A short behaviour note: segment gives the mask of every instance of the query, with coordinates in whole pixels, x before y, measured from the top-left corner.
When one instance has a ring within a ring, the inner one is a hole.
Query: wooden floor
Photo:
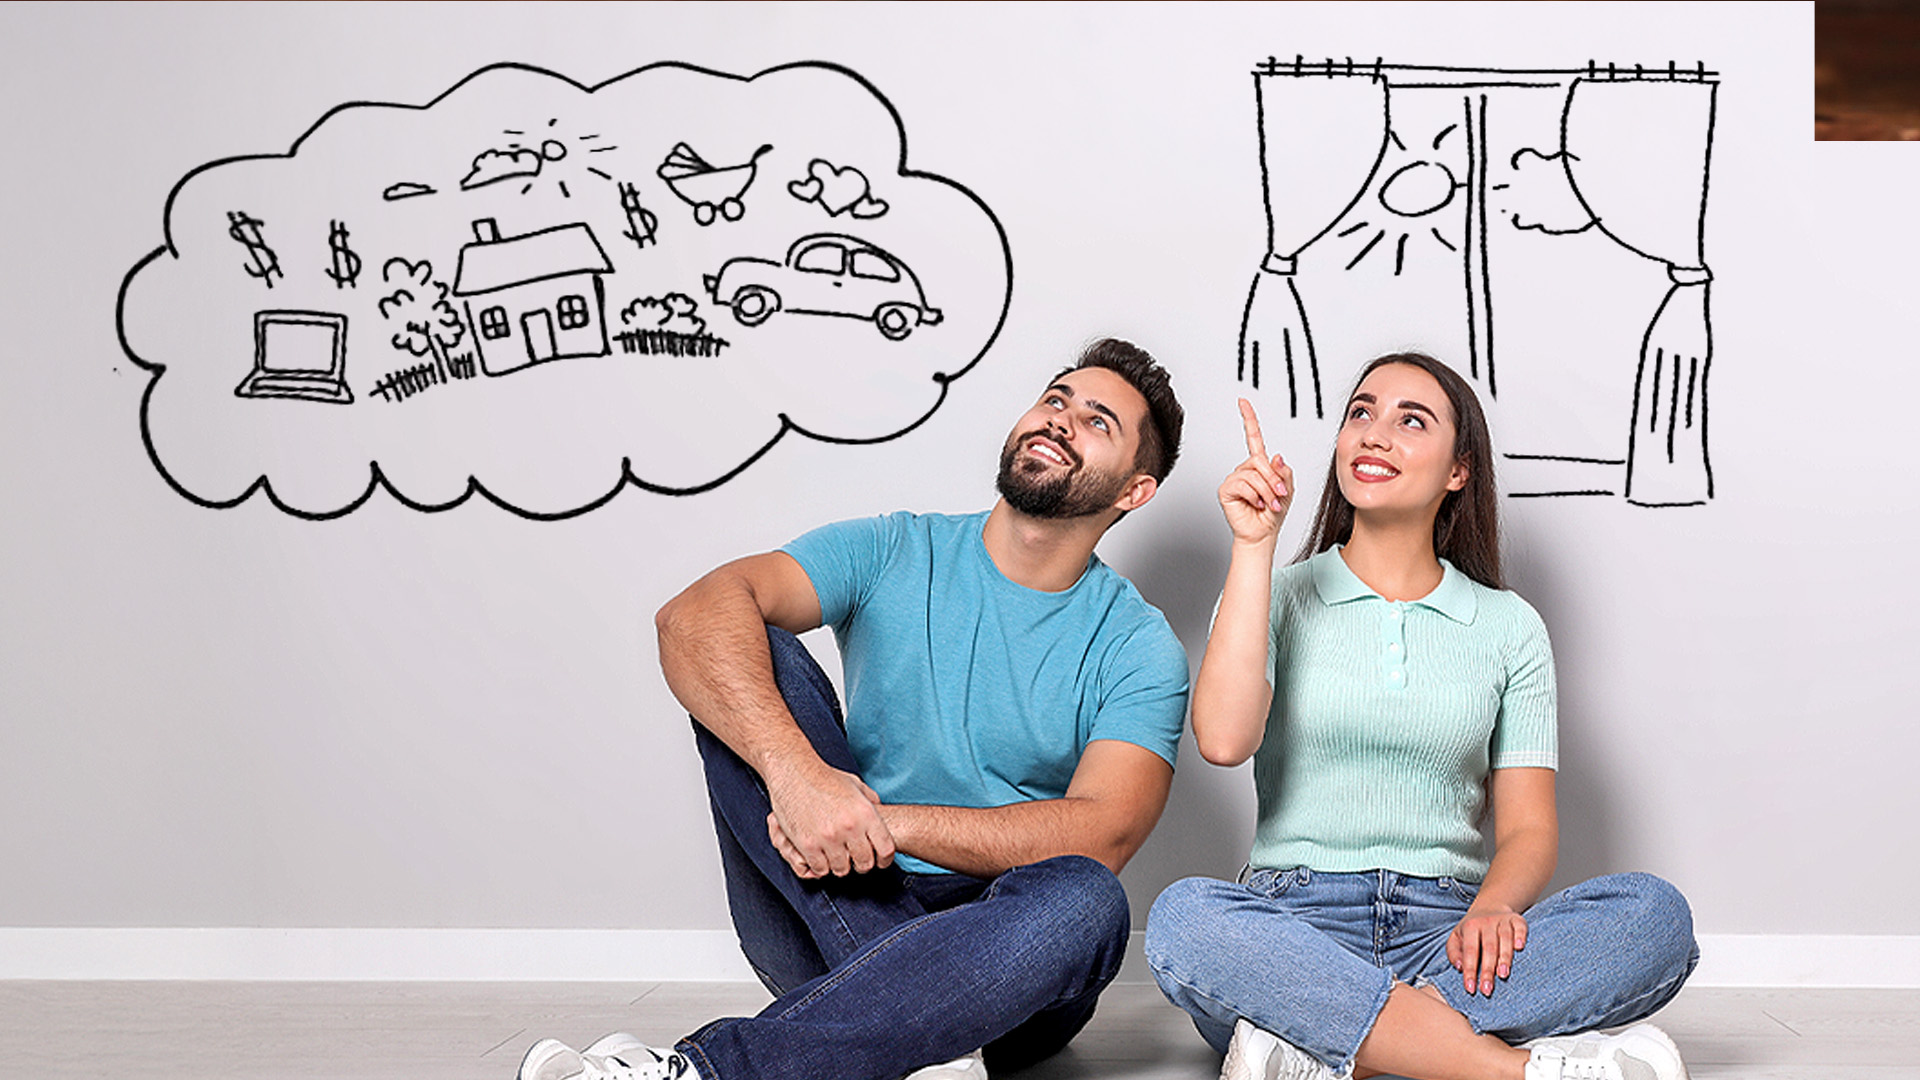
[[[208,1080],[312,1077],[342,1080],[512,1080],[523,1052],[538,1038],[550,1035],[579,1046],[615,1029],[666,1042],[717,1016],[751,1013],[768,1000],[758,986],[734,983],[594,984],[95,982],[0,982],[0,1076],[55,1080]],[[1920,1078],[1920,990],[1748,990],[1689,988],[1656,1019],[1679,1043],[1696,1080],[1888,1080]],[[1124,984],[1110,988],[1092,1024],[1065,1053],[1022,1074],[1022,1079],[1212,1080],[1219,1065],[1188,1024],[1150,985]]]

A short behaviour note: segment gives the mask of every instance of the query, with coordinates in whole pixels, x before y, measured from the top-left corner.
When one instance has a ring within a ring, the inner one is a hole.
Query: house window
[[[495,306],[482,310],[480,317],[480,329],[483,337],[491,341],[508,337],[510,332],[504,307]]]
[[[565,295],[558,300],[558,319],[561,330],[569,330],[584,328],[589,324],[588,308],[584,297],[580,295]]]

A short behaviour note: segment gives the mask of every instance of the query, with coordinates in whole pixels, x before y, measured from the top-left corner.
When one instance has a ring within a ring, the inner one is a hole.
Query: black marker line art
[[[628,328],[613,335],[624,352],[631,354],[704,357],[716,356],[731,343],[707,332],[706,321],[697,315],[697,302],[685,294],[670,293],[660,297],[642,297],[621,310],[621,323]]]
[[[628,227],[620,234],[633,242],[637,248],[644,249],[657,241],[658,217],[642,205],[637,188],[631,183],[621,182],[618,187],[621,207]]]
[[[816,158],[809,163],[807,178],[788,183],[788,192],[799,201],[818,203],[832,218],[846,212],[856,219],[871,219],[883,216],[888,208],[887,203],[872,196],[868,179],[860,170],[851,166],[837,167],[825,159]]]
[[[1714,497],[1707,428],[1712,338],[1704,232],[1718,75],[1703,64],[1587,64],[1563,68],[1491,69],[1297,57],[1262,61],[1253,72],[1268,245],[1243,309],[1236,377],[1254,391],[1275,394],[1285,417],[1325,417],[1327,387],[1343,384],[1327,357],[1348,365],[1386,349],[1353,345],[1329,351],[1328,340],[1440,342],[1497,411],[1508,408],[1512,497],[1608,496],[1642,506],[1696,506]],[[1591,406],[1592,422],[1522,430],[1556,387]]]
[[[716,273],[702,278],[707,292],[715,304],[731,308],[736,319],[747,327],[759,327],[777,312],[869,319],[887,340],[903,340],[917,327],[939,325],[944,313],[928,304],[915,273],[897,257],[863,240],[842,234],[813,234],[795,241],[783,261],[743,256],[728,260]]]
[[[673,194],[692,207],[696,222],[703,226],[711,225],[719,218],[738,222],[744,215],[743,196],[756,180],[759,159],[774,148],[763,144],[747,162],[718,168],[704,160],[685,141],[676,144],[657,170],[657,175],[666,182]]]
[[[389,402],[397,402],[405,400],[434,386],[446,384],[448,378],[443,368],[435,363],[421,363],[388,373],[375,384],[371,394]]]
[[[436,189],[429,185],[415,182],[398,182],[385,187],[382,192],[383,200],[390,202],[436,194]]]
[[[275,275],[284,277],[284,271],[280,268],[276,253],[265,243],[261,232],[264,222],[249,215],[243,211],[230,211],[227,216],[229,220],[228,235],[235,241],[243,245],[251,262],[242,266],[249,276],[259,279],[269,290],[273,287]]]
[[[349,233],[344,223],[334,219],[329,226],[330,264],[326,272],[337,288],[356,287],[362,266],[361,257],[349,247]]]
[[[289,399],[348,405],[354,400],[345,378],[347,317],[338,313],[302,310],[264,310],[254,314],[254,366],[234,391],[236,397],[258,399]]]
[[[453,294],[462,298],[467,321],[478,329],[477,344],[481,366],[487,375],[498,376],[551,360],[608,355],[609,350],[604,319],[604,276],[614,269],[589,226],[575,222],[512,237],[502,237],[493,218],[473,222],[475,240],[461,248]]]
[[[909,167],[905,122],[874,86],[846,67],[809,61],[743,77],[675,63],[650,64],[591,87],[530,65],[483,67],[424,105],[350,101],[307,124],[282,151],[214,160],[185,174],[164,199],[164,242],[128,269],[115,310],[121,347],[150,377],[139,418],[153,468],[180,496],[207,508],[235,507],[257,494],[285,513],[315,521],[349,514],[379,490],[417,511],[449,510],[476,496],[521,518],[558,521],[594,510],[628,487],[676,497],[717,491],[792,434],[836,446],[887,442],[920,429],[997,339],[1011,300],[1012,260],[1004,226],[965,185]],[[841,280],[838,299],[809,300],[788,281],[748,330],[731,291],[718,308],[703,285],[743,256],[774,256],[829,243],[839,274],[805,272],[811,281]],[[871,237],[820,231],[822,217],[874,221]],[[677,201],[718,229],[674,226],[661,208]],[[790,197],[817,162],[832,162],[812,200]],[[788,194],[761,199],[751,187],[765,170]],[[858,177],[869,189],[848,204],[843,184]]]
[[[431,365],[441,377],[467,378],[474,374],[471,361],[461,364],[449,353],[466,338],[466,324],[448,299],[450,287],[435,278],[432,264],[424,259],[414,263],[395,256],[382,267],[382,281],[397,287],[379,301],[378,310],[382,318],[398,325],[390,340],[394,348],[414,357],[431,356]]]
[[[510,139],[505,147],[483,150],[472,159],[469,172],[460,180],[460,189],[469,191],[503,181],[521,180],[518,191],[525,195],[534,189],[531,181],[553,171],[547,167],[568,160],[570,153],[568,146],[569,137],[560,127],[560,118],[551,116],[542,128],[530,134],[526,129],[509,128],[501,132]],[[564,199],[572,196],[565,177],[555,177],[553,187]],[[585,145],[601,139],[600,132],[570,136],[572,141]],[[585,152],[594,153],[616,151],[617,145],[602,144],[584,148]],[[612,175],[594,166],[586,166],[586,172],[612,182]]]

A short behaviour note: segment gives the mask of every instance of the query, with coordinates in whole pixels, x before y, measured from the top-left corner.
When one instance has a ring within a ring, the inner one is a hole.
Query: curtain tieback
[[[1271,253],[1263,259],[1262,268],[1264,272],[1280,275],[1294,275],[1296,271],[1296,258],[1289,256],[1283,256]]]
[[[1712,279],[1712,275],[1709,269],[1704,265],[1696,267],[1686,267],[1669,264],[1668,269],[1668,276],[1674,284],[1682,286],[1709,283]]]

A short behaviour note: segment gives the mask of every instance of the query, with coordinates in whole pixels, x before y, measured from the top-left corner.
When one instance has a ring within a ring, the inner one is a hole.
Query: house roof
[[[493,241],[471,243],[462,247],[453,292],[457,295],[473,295],[508,287],[583,272],[612,273],[612,266],[588,225],[576,223]]]

